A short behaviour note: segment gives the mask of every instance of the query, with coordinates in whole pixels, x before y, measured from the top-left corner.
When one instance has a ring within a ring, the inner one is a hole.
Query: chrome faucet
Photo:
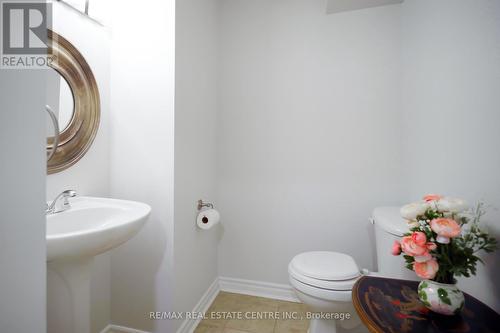
[[[69,198],[71,197],[75,197],[77,195],[76,191],[72,190],[66,190],[59,194],[53,201],[50,205],[46,204],[46,215],[54,214],[57,213],[65,211],[71,208],[71,206],[69,202]]]

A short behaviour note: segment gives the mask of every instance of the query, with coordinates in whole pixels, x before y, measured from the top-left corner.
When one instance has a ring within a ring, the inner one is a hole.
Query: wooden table
[[[463,333],[469,332],[500,333],[500,315],[477,299],[465,293],[465,307],[461,314],[456,316],[445,316],[437,314],[429,310],[418,300],[417,289],[418,281],[402,280],[368,276],[364,276],[357,281],[353,288],[352,297],[355,308],[364,324],[374,333],[440,333],[444,332]]]

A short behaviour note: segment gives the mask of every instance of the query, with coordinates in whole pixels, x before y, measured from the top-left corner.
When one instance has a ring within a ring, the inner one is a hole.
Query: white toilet
[[[314,251],[299,254],[293,258],[289,264],[288,269],[290,282],[299,299],[311,309],[313,317],[310,324],[309,333],[333,333],[337,331],[337,324],[348,330],[360,326],[360,320],[353,306],[351,295],[353,285],[362,274],[354,259],[347,254],[324,251]],[[408,229],[406,222],[401,218],[398,207],[381,207],[374,210],[371,221],[375,226],[375,234],[378,266],[379,272],[369,274],[406,279],[416,279],[416,274],[404,268],[402,256],[391,256],[391,250],[394,240],[399,239]],[[350,320],[344,317],[348,312],[350,316]]]

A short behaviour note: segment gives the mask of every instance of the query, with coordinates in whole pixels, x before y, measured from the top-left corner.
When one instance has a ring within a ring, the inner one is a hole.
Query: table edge
[[[368,278],[365,276],[363,276],[357,280],[353,287],[352,292],[352,301],[355,309],[362,322],[368,329],[371,333],[386,333],[380,329],[375,323],[372,319],[367,316],[366,316],[365,312],[360,303],[360,301],[358,297],[358,289],[360,284],[362,280]]]

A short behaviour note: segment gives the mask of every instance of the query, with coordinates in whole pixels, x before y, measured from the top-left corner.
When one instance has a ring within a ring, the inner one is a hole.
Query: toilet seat
[[[316,279],[301,275],[294,270],[294,269],[290,264],[288,270],[291,277],[296,280],[302,283],[313,287],[327,290],[344,291],[351,291],[353,286],[359,277],[359,276],[353,279],[345,280],[337,280],[339,281],[331,280],[326,280]]]
[[[290,276],[295,280],[303,284],[316,288],[320,288],[325,290],[338,291],[351,291],[354,284],[361,274],[353,258],[347,255],[342,253],[322,251],[315,251],[302,253],[294,257],[290,263],[288,269]]]
[[[352,297],[352,290],[333,290],[320,288],[306,284],[292,277],[291,276],[290,281],[292,286],[296,291],[312,297],[326,301],[341,302],[350,302]]]

